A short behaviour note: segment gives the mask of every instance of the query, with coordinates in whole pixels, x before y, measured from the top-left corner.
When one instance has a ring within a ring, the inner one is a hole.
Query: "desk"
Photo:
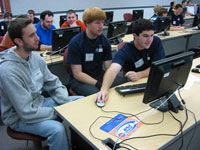
[[[200,30],[193,30],[193,28],[189,28],[182,31],[168,31],[170,35],[168,36],[162,36],[158,34],[154,34],[157,35],[161,40],[165,51],[165,55],[168,56],[183,52],[184,52],[190,49],[195,47],[200,46],[200,42],[196,39],[200,39]],[[133,35],[131,34],[127,35],[125,35],[125,37],[123,39],[124,42],[129,42],[133,40]],[[117,47],[115,46],[111,47],[114,49]]]
[[[193,24],[194,16],[185,16],[184,19],[185,23],[183,24]]]
[[[63,56],[59,55],[55,55],[49,56],[51,55],[46,55],[48,56],[42,57],[46,62],[50,71],[55,75],[59,77],[59,78],[62,83],[62,84],[67,85],[69,82],[69,75],[65,69],[63,62]],[[45,53],[42,51],[37,51],[38,54]]]
[[[106,150],[105,146],[100,141],[95,139],[90,135],[89,128],[93,121],[100,116],[108,116],[113,117],[117,115],[117,113],[106,113],[96,106],[94,102],[95,95],[91,95],[82,99],[59,106],[54,108],[58,113],[71,128],[76,132],[89,144],[95,149]],[[109,99],[106,103],[103,109],[109,111],[113,111],[115,110],[123,112],[135,114],[141,112],[150,108],[149,105],[142,103],[143,94],[126,95],[125,97],[119,95],[112,87],[109,92]],[[160,124],[156,125],[142,125],[136,132],[131,135],[131,137],[136,136],[143,136],[162,133],[175,134],[179,129],[179,123],[176,122],[169,113],[165,113],[164,122]],[[187,108],[192,110],[196,115],[198,121],[200,118],[200,114],[199,107],[200,103],[199,99],[200,95],[199,91],[200,83],[195,83],[191,86],[190,90],[182,89],[181,94],[187,104]],[[141,149],[147,150],[152,149],[157,149],[175,137],[168,136],[160,136],[156,137],[143,139],[136,139],[125,142],[131,145],[136,148]],[[99,119],[92,128],[92,133],[97,137],[101,139],[105,139],[109,137],[116,141],[117,138],[99,129],[99,127],[106,123],[109,119]],[[162,113],[156,110],[152,110],[155,111],[148,116],[149,112],[139,115],[140,119],[141,118],[145,117],[144,122],[159,122],[162,117]],[[188,112],[189,117],[184,129],[185,130],[191,126],[194,122],[193,116]],[[183,122],[185,119],[185,111],[179,111],[179,113],[173,115]],[[194,61],[194,66],[200,62],[200,58]],[[147,79],[141,79],[135,83],[145,82]],[[200,74],[191,73],[191,74],[200,78]],[[125,84],[130,84],[129,82]]]

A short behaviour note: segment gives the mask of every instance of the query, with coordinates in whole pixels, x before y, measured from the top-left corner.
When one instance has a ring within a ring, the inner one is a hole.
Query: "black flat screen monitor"
[[[133,9],[132,14],[133,21],[135,21],[141,18],[143,18],[144,12],[144,10],[134,10]]]
[[[104,25],[108,26],[110,22],[113,22],[113,18],[114,12],[112,11],[107,11],[109,12],[105,12],[106,16],[106,21],[105,19]]]
[[[164,35],[165,36],[169,35],[168,31],[170,28],[171,21],[171,17],[169,16],[165,16],[167,17],[158,17],[157,24],[158,22],[157,26],[158,24],[156,33],[162,32],[163,30],[163,33],[158,35]]]
[[[150,106],[164,112],[170,110],[177,112],[183,108],[176,96],[174,94],[177,88],[180,88],[184,86],[186,82],[191,69],[191,68],[194,52],[186,52],[181,54],[170,57],[160,60],[153,62],[152,63],[148,79],[146,88],[143,99],[143,103],[147,104],[148,103],[152,102]]]
[[[122,41],[121,40],[120,38],[124,36],[126,33],[128,28],[127,26],[127,22],[125,21],[118,21],[116,22],[110,22],[108,28],[107,38],[109,38],[109,40],[110,40],[112,44],[117,44]],[[115,43],[112,43],[113,42]]]
[[[193,27],[197,26],[199,30],[200,28],[200,13],[197,13],[194,18],[193,23],[192,27],[193,25]]]
[[[61,28],[62,24],[66,21],[66,15],[62,15],[61,14],[59,24]]]
[[[79,26],[75,26],[77,27],[71,27],[56,29],[52,30],[52,51],[57,51],[62,49],[66,47],[67,49],[67,46],[72,38],[77,34],[80,33],[81,29],[81,27]]]

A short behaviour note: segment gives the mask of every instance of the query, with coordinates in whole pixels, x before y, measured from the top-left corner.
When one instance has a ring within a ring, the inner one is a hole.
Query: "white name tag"
[[[86,53],[85,58],[86,63],[88,61],[93,61],[94,57],[94,54],[92,53]]]
[[[174,26],[176,23],[176,21],[173,21]]]
[[[42,74],[40,70],[41,69],[38,69],[34,71],[33,74],[36,81],[40,79],[41,77],[42,79]]]
[[[144,63],[144,61],[142,57],[141,59],[140,59],[136,62],[135,63],[135,67],[137,68],[141,67]]]

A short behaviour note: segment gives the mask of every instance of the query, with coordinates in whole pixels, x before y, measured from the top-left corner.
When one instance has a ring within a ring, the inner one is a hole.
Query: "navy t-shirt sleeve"
[[[111,47],[109,40],[105,38],[104,41],[105,43],[104,52],[105,50],[103,59],[104,61],[111,60],[112,60],[112,56]]]
[[[165,58],[165,55],[163,46],[161,41],[159,37],[154,37],[155,42],[154,46],[155,44],[154,48],[156,49],[152,51],[154,51],[154,54],[152,58],[152,62],[158,60]]]
[[[128,48],[129,50],[128,44],[126,44],[118,51],[113,59],[112,63],[117,63],[122,66],[124,66],[125,62],[128,57],[127,57],[125,52]]]
[[[75,41],[71,41],[68,47],[67,63],[68,64],[81,64],[81,57],[80,48],[78,42],[74,40]]]

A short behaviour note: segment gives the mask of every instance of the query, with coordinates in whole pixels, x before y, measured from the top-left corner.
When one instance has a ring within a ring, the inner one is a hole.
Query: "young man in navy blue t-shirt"
[[[118,73],[119,73],[121,69],[123,69],[125,73],[124,77],[131,81],[135,81],[140,79],[141,78],[148,77],[150,69],[151,63],[154,61],[159,60],[165,58],[164,50],[160,39],[156,36],[154,36],[154,26],[151,22],[151,21],[144,19],[138,19],[133,25],[133,34],[134,40],[129,43],[125,44],[123,48],[119,50],[115,56],[111,65],[109,69],[105,72],[103,83],[100,91],[97,95],[97,97],[95,101],[99,101],[101,97],[104,102],[108,99],[108,91],[110,87],[110,86]]]
[[[70,74],[70,79],[69,84],[73,91],[84,96],[87,96],[98,92],[101,86],[103,79],[104,74],[103,65],[106,71],[111,64],[112,59],[111,52],[111,47],[110,43],[106,37],[102,34],[103,26],[104,22],[106,18],[104,11],[97,7],[93,7],[85,10],[83,14],[83,20],[86,25],[87,29],[74,37],[69,43],[67,60],[67,64],[70,64],[71,69]],[[114,81],[113,86],[123,83],[125,81],[123,78],[117,77],[120,78]]]

